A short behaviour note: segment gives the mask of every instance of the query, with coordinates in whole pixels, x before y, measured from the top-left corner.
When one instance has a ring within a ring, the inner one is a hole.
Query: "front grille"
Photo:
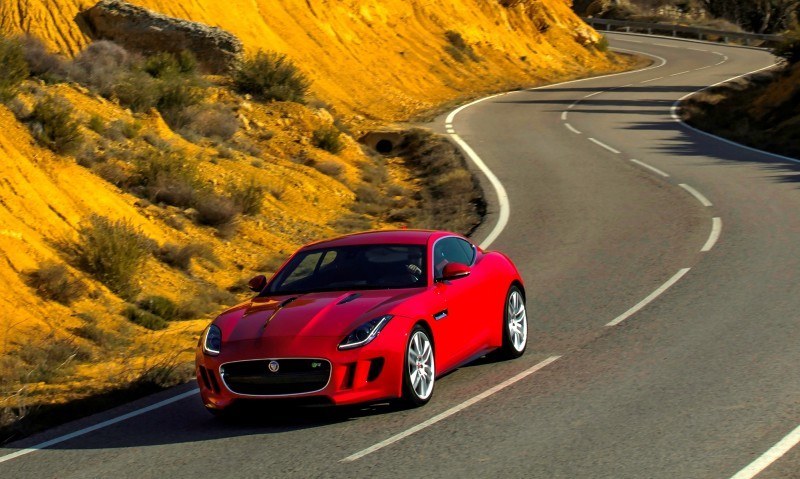
[[[331,372],[331,365],[329,361],[321,359],[277,359],[279,370],[271,373],[269,366],[271,359],[260,360],[244,361],[224,364],[220,369],[221,376],[226,386],[234,393],[246,395],[269,396],[307,393],[321,390],[327,385]]]

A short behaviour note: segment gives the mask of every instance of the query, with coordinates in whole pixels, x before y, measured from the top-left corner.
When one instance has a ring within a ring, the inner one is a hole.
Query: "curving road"
[[[434,399],[425,408],[400,411],[381,405],[366,408],[281,410],[250,423],[224,424],[210,418],[188,385],[48,432],[0,450],[0,478],[167,477],[412,477],[673,478],[750,478],[800,478],[800,411],[800,214],[799,167],[791,161],[735,146],[686,128],[671,118],[673,102],[708,85],[773,64],[773,57],[763,51],[636,35],[610,35],[612,46],[654,55],[654,64],[647,70],[516,92],[485,99],[437,121],[437,128],[463,143],[495,174],[497,182],[485,181],[488,192],[504,187],[480,236],[507,253],[518,263],[528,284],[531,333],[528,353],[517,361],[499,363],[477,362],[440,380]],[[25,449],[55,438],[49,448]]]

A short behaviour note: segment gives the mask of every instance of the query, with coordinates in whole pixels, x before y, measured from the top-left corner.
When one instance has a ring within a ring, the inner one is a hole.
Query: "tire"
[[[527,315],[524,295],[518,286],[512,284],[506,296],[504,310],[502,332],[503,342],[502,346],[498,351],[498,356],[502,359],[514,359],[519,357],[525,352],[527,345],[527,333],[528,329],[527,320]]]
[[[434,345],[427,330],[419,325],[415,325],[409,334],[409,339],[405,349],[405,354],[403,374],[403,402],[412,407],[418,407],[427,403],[433,394],[435,379]]]

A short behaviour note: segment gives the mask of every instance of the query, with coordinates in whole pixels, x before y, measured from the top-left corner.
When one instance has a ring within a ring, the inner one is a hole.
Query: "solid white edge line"
[[[800,160],[782,155],[769,152],[738,143],[733,141],[698,129],[684,122],[677,113],[681,102],[695,94],[702,92],[723,84],[772,68],[780,64],[775,62],[775,64],[733,77],[703,88],[685,95],[673,103],[670,113],[673,119],[685,128],[694,132],[717,140],[727,144],[760,154],[784,161],[800,164]]]
[[[606,144],[594,138],[589,137],[588,140],[609,151],[616,154],[620,154],[621,152]]]
[[[522,372],[463,402],[427,420],[373,445],[369,447],[340,460],[339,462],[352,462],[388,446],[437,423],[508,387],[514,384],[558,360],[562,356],[552,356]]]
[[[571,131],[576,134],[581,134],[581,132],[575,128],[569,123],[564,123],[565,127]]]
[[[508,195],[503,185],[500,181],[482,160],[467,143],[456,134],[450,134],[453,141],[459,146],[491,183],[494,188],[498,198],[499,208],[499,219],[490,233],[479,246],[483,249],[487,249],[492,244],[505,228],[510,218],[510,203],[508,199]]]
[[[92,432],[124,421],[181,400],[198,394],[200,390],[195,389],[180,394],[148,406],[132,411],[128,413],[70,433],[15,452],[4,456],[0,456],[0,463],[34,452]]]
[[[710,207],[714,205],[702,194],[699,191],[687,184],[679,184],[679,186],[688,192],[698,200],[704,207]]]
[[[753,462],[730,478],[732,479],[752,479],[794,447],[800,442],[800,425],[782,439]]]
[[[689,272],[691,268],[683,268],[677,272],[674,276],[648,296],[627,311],[610,322],[605,325],[608,327],[616,326],[638,312],[680,280],[685,274]]]
[[[670,177],[671,176],[667,173],[657,168],[643,162],[635,159],[631,159],[630,161],[640,166],[650,170],[657,174],[666,178]]]
[[[707,252],[711,251],[719,239],[721,234],[722,226],[722,220],[718,217],[714,217],[712,220],[712,229],[709,237],[707,241],[703,247],[702,246],[701,252]]]

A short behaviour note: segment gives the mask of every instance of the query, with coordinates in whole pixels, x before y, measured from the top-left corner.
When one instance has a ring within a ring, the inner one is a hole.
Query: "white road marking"
[[[447,128],[446,131],[449,134],[455,134],[455,130],[452,128]]]
[[[686,184],[679,184],[679,186],[688,192],[692,195],[704,206],[710,207],[714,205],[702,194],[694,188]]]
[[[730,478],[732,479],[752,479],[799,443],[800,443],[800,425],[791,432],[749,465]]]
[[[606,144],[594,138],[588,138],[588,140],[609,151],[616,154],[620,154],[621,152]]]
[[[702,247],[701,252],[706,252],[710,251],[714,247],[718,240],[720,236],[722,227],[722,220],[718,217],[714,217],[712,220],[712,230],[708,239],[704,246]]]
[[[715,65],[710,65],[702,67],[701,67],[694,70],[694,71],[698,71],[710,68],[714,66]]]
[[[668,44],[660,43],[653,43],[653,45],[654,45],[671,48],[681,48],[683,47]]]
[[[687,71],[680,72],[669,75],[671,77],[682,75],[691,72],[691,70],[687,70]]]
[[[520,373],[465,401],[423,422],[374,445],[353,454],[339,461],[340,462],[352,462],[388,446],[437,423],[508,387],[514,384],[558,360],[561,356],[552,356]]]
[[[655,173],[664,177],[670,177],[670,175],[663,171],[657,168],[643,162],[635,159],[631,159],[630,161],[636,164],[652,171]]]
[[[691,50],[703,52],[707,52],[710,51],[706,49],[696,48],[688,47],[689,50]]]
[[[569,105],[568,109],[572,109],[581,101],[576,101],[574,102],[570,105]]]
[[[164,400],[146,407],[135,410],[128,413],[108,420],[41,443],[15,452],[4,456],[0,456],[0,463],[43,449],[95,431],[121,422],[184,399],[198,394],[200,390],[195,389]]]
[[[566,128],[576,134],[581,134],[581,132],[575,128],[569,123],[565,123]]]
[[[664,78],[663,76],[661,77],[659,77],[647,80],[641,82],[639,83],[645,84],[643,83],[648,83],[659,80]]]
[[[564,121],[568,120],[567,119],[567,115],[568,113],[567,111],[563,111],[561,115],[561,119]]]
[[[605,325],[608,327],[616,326],[638,312],[680,280],[684,275],[690,271],[690,268],[683,268],[677,272],[674,276],[648,296],[630,309],[610,322]]]
[[[482,160],[467,143],[456,134],[451,134],[451,138],[456,142],[473,162],[487,178],[495,189],[498,199],[499,207],[500,211],[498,220],[495,226],[487,237],[479,246],[483,249],[487,249],[496,239],[504,229],[509,221],[510,213],[510,203],[508,199],[508,195],[503,185],[500,181]]]
[[[598,91],[587,95],[582,98],[586,99],[584,98],[590,98],[594,96],[595,96],[605,92],[603,91]]]

